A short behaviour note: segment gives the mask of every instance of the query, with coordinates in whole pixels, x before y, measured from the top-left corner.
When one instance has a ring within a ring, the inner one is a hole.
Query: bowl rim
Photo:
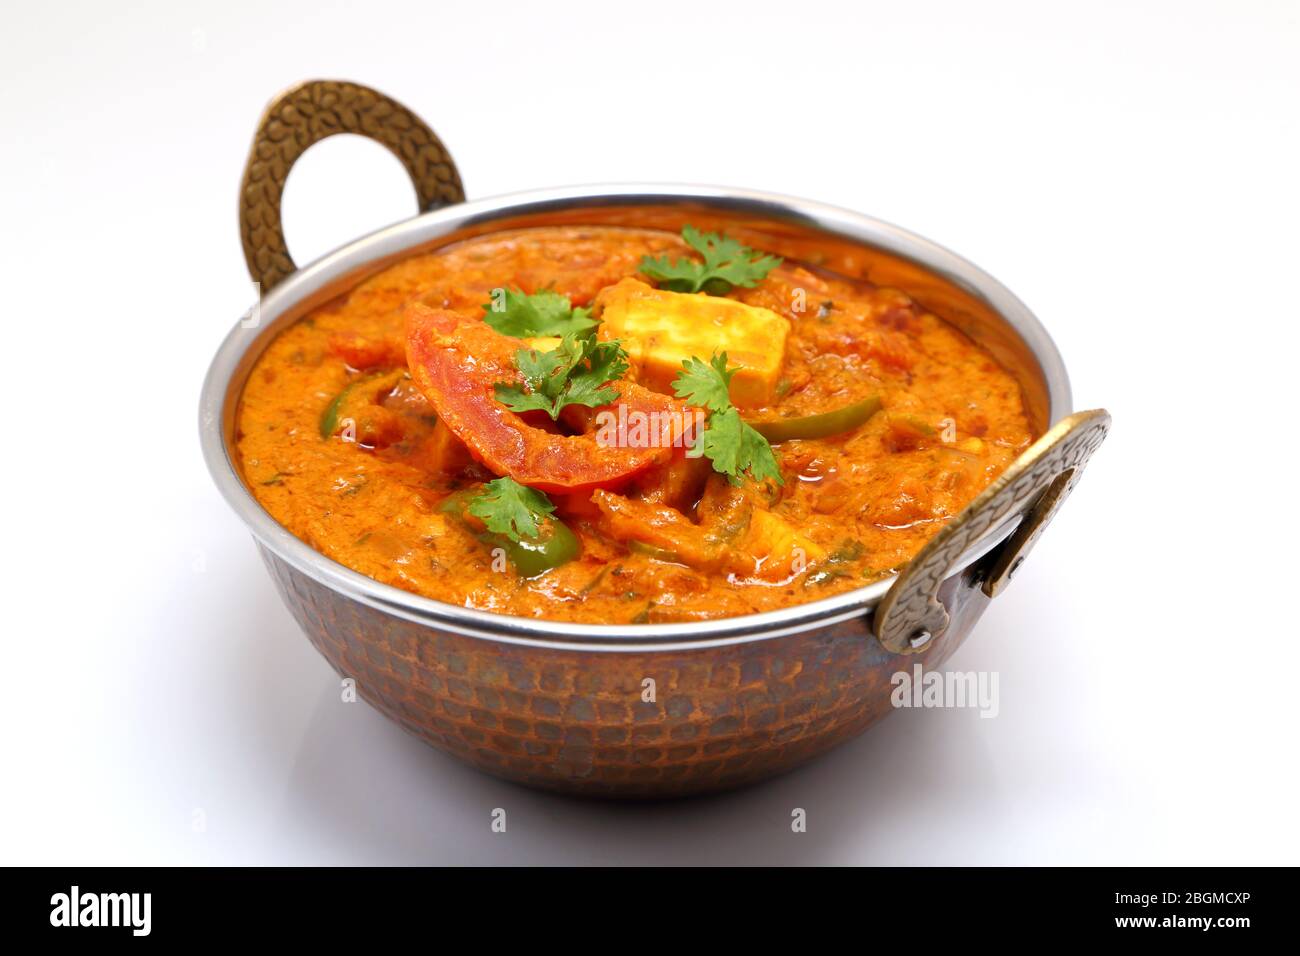
[[[441,630],[506,643],[570,650],[657,651],[711,647],[770,639],[859,619],[865,626],[868,615],[897,579],[897,575],[828,598],[754,614],[682,623],[606,625],[521,617],[468,608],[408,592],[365,576],[325,556],[287,530],[261,506],[241,478],[227,441],[232,414],[250,368],[263,349],[253,347],[296,320],[308,302],[345,278],[356,281],[459,230],[503,219],[582,207],[703,205],[802,225],[891,253],[940,276],[986,304],[1019,335],[1038,362],[1047,386],[1049,426],[1071,411],[1070,385],[1064,363],[1050,335],[1026,305],[990,274],[947,248],[883,220],[812,200],[743,188],[689,184],[617,183],[560,187],[512,193],[450,205],[371,232],[299,268],[262,297],[256,324],[238,320],[219,346],[205,376],[200,399],[200,437],[205,462],[220,492],[264,549],[330,590],[396,617]],[[972,564],[1012,532],[1018,518],[995,526],[962,556],[957,571]]]

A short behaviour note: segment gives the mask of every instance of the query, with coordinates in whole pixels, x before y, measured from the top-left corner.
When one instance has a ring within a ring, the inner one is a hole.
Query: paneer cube
[[[621,339],[637,380],[652,389],[672,395],[671,384],[681,370],[683,361],[693,356],[707,362],[715,352],[727,352],[729,365],[739,367],[730,384],[731,402],[740,407],[759,407],[772,402],[782,367],[790,322],[775,312],[721,297],[657,290],[635,279],[627,278],[601,291],[596,300],[600,339]]]

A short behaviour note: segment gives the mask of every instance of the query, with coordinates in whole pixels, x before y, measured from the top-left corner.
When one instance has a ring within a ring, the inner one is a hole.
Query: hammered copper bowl
[[[209,468],[222,492],[249,527],[288,607],[315,646],[366,701],[435,747],[492,774],[532,786],[577,794],[634,797],[685,795],[744,785],[790,769],[863,731],[890,711],[891,675],[915,664],[938,668],[963,641],[989,601],[1009,580],[1105,435],[1110,419],[1103,410],[1071,415],[1069,383],[1059,354],[1037,319],[997,281],[968,262],[916,235],[862,215],[802,200],[729,188],[643,185],[566,188],[466,203],[451,157],[429,128],[396,102],[354,83],[312,82],[288,91],[271,104],[257,132],[241,196],[241,226],[248,263],[263,292],[260,304],[230,332],[209,369],[201,400],[202,443]],[[583,625],[497,615],[419,597],[364,577],[319,554],[279,525],[249,493],[232,454],[235,410],[249,369],[269,341],[296,318],[400,258],[497,229],[558,223],[678,227],[706,221],[754,245],[797,258],[803,242],[815,240],[828,268],[901,289],[976,339],[1020,379],[1031,419],[1045,436],[945,528],[894,578],[824,600],[746,617],[668,625]],[[300,270],[285,249],[278,205],[289,167],[309,145],[338,131],[365,134],[391,148],[412,175],[425,213],[363,238]]]

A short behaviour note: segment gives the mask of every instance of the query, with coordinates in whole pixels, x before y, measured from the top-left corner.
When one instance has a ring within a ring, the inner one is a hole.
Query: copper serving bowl
[[[200,402],[204,456],[219,489],[250,529],[286,603],[317,649],[373,706],[428,743],[487,772],[528,785],[579,794],[647,797],[691,794],[747,784],[793,768],[867,728],[890,711],[891,675],[915,664],[938,668],[963,641],[988,603],[1009,581],[1106,434],[1110,418],[1103,410],[1072,414],[1068,378],[1057,350],[1036,317],[1003,286],[972,264],[923,238],[869,217],[804,200],[721,187],[634,185],[552,189],[466,203],[453,160],[431,130],[404,107],[373,91],[347,82],[317,81],[294,88],[273,101],[257,130],[242,188],[241,229],[248,264],[263,293],[260,302],[228,335],[210,366]],[[1020,380],[1030,420],[1044,436],[932,539],[899,575],[819,601],[754,615],[680,624],[588,625],[500,615],[427,599],[371,580],[321,555],[276,522],[253,498],[233,458],[234,419],[242,388],[254,361],[277,333],[310,310],[401,258],[490,231],[554,223],[677,227],[702,214],[754,246],[789,255],[814,238],[830,269],[901,289],[980,343]],[[412,174],[424,213],[365,237],[299,270],[287,256],[278,207],[290,166],[312,143],[340,131],[366,135],[389,147]]]

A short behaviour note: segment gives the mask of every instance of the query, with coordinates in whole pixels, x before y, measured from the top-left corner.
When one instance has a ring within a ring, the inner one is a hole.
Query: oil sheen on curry
[[[1017,381],[976,344],[901,293],[748,247],[718,232],[559,226],[490,234],[399,262],[293,324],[270,344],[247,380],[237,418],[237,451],[246,481],[271,516],[319,552],[376,580],[437,600],[507,614],[592,623],[648,623],[710,619],[764,611],[832,596],[892,574],[1015,459],[1033,439]]]

